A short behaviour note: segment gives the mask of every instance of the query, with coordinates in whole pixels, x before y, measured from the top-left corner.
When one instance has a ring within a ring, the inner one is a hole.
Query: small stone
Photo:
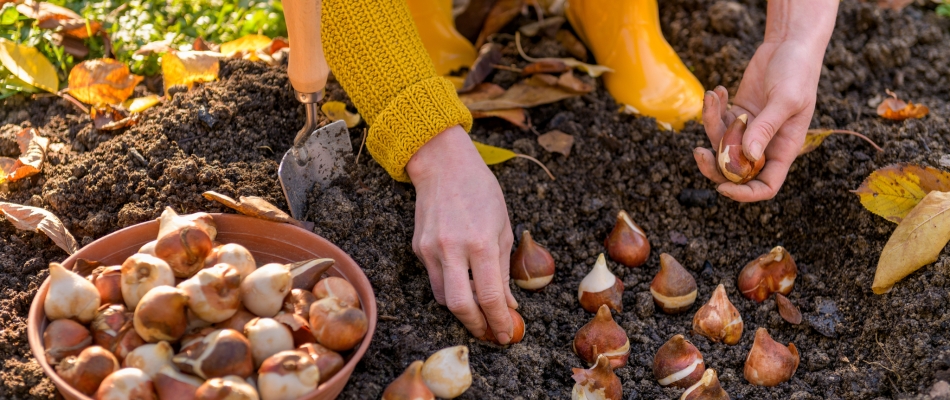
[[[198,118],[204,125],[210,129],[214,129],[213,128],[216,122],[216,118],[208,112],[206,108],[203,105],[198,108],[197,114]]]
[[[717,196],[716,192],[706,189],[695,189],[687,188],[682,190],[677,199],[679,203],[685,207],[696,207],[707,208],[712,207],[716,204]]]

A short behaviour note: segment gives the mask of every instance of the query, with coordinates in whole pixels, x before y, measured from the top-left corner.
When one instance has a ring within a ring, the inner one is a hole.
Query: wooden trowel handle
[[[322,91],[326,85],[329,69],[323,53],[321,33],[321,16],[322,0],[284,0],[283,4],[291,51],[288,73],[291,84],[297,92],[310,94]]]

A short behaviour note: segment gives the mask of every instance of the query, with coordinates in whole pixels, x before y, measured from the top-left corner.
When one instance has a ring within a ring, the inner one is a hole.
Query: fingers
[[[694,149],[693,154],[701,173],[706,177],[716,183],[721,184],[728,181],[721,173],[718,168],[715,154],[709,149],[699,147]]]
[[[729,98],[728,90],[724,86],[720,85],[714,89],[714,93],[719,97],[719,111],[720,115],[725,115],[728,110]]]
[[[490,243],[472,249],[469,259],[475,284],[477,298],[489,326],[498,342],[503,345],[509,343],[513,333],[513,325],[506,300],[505,290],[508,286],[503,284],[499,263],[499,249],[497,244]]]
[[[722,194],[734,200],[742,202],[752,202],[772,199],[778,193],[786,178],[790,167],[796,156],[801,144],[784,134],[774,139],[763,169],[755,179],[743,185],[726,182],[717,188]]]
[[[441,305],[446,305],[444,289],[444,277],[442,271],[442,266],[437,256],[432,251],[430,246],[422,246],[422,240],[419,236],[414,235],[412,243],[412,250],[424,265],[426,269],[435,300]],[[420,232],[418,226],[414,232]]]
[[[500,239],[499,255],[500,263],[499,267],[501,271],[506,300],[508,307],[516,310],[519,306],[511,291],[510,282],[510,263],[511,249],[513,241],[513,237],[510,227],[504,231]]]
[[[780,103],[776,100],[767,104],[760,114],[756,115],[750,122],[743,136],[742,144],[744,153],[746,157],[753,161],[759,160],[763,155],[766,149],[773,138],[794,112],[793,108]]]
[[[723,120],[723,113],[720,112],[721,108],[721,103],[720,96],[713,91],[707,91],[704,96],[703,103],[703,112],[702,117],[705,130],[710,142],[714,148],[718,146],[720,141],[726,130],[726,126]]]
[[[468,269],[467,260],[462,259],[449,263],[443,263],[443,270],[446,305],[449,309],[475,337],[482,337],[486,331],[487,325],[481,311],[474,298],[468,277]]]

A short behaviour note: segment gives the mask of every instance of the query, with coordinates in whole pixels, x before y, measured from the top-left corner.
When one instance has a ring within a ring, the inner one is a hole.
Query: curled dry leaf
[[[242,214],[270,221],[285,223],[308,229],[302,222],[294,219],[285,212],[260,197],[252,196],[241,196],[237,201],[230,197],[213,191],[207,191],[202,194],[206,199],[218,202]]]
[[[58,76],[55,68],[46,57],[35,48],[13,42],[0,37],[0,64],[14,76],[27,85],[54,93],[58,91],[59,83]]]
[[[498,64],[501,60],[500,44],[485,44],[480,48],[479,53],[469,72],[466,76],[462,87],[458,93],[465,93],[474,89],[477,85],[481,84],[494,69],[494,65]]]
[[[780,293],[776,292],[775,297],[778,310],[781,317],[789,323],[797,325],[802,322],[802,315],[799,309],[788,299]]]
[[[515,84],[499,95],[492,97],[487,96],[495,94],[495,89],[491,86],[484,92],[473,92],[460,96],[463,103],[472,111],[482,111],[517,108],[527,108],[555,102],[580,95],[581,94],[556,85],[559,78],[544,74],[539,74]]]
[[[52,239],[55,244],[70,254],[76,253],[78,247],[77,242],[65,227],[60,219],[50,212],[45,209],[5,202],[0,202],[0,211],[17,229],[42,232]]]
[[[516,153],[510,150],[484,144],[479,142],[472,141],[483,160],[488,165],[492,165],[502,163],[516,157],[525,158],[539,165],[548,175],[553,181],[555,178],[545,165],[538,160],[530,156]]]
[[[471,114],[474,119],[496,117],[503,119],[509,122],[523,130],[527,130],[531,128],[527,122],[527,114],[523,108],[515,108],[513,109],[492,110],[486,111],[472,111]]]
[[[569,155],[574,142],[574,137],[559,130],[553,130],[549,132],[541,135],[537,139],[539,144],[546,150],[550,152],[560,153],[566,157]]]
[[[854,131],[846,130],[820,129],[809,129],[806,134],[805,141],[799,153],[801,155],[808,153],[818,148],[829,135],[836,134],[844,134],[856,136],[866,141],[878,151],[881,152],[884,150],[869,138],[864,135]]]
[[[872,285],[873,293],[882,294],[890,291],[894,284],[923,266],[934,262],[950,239],[950,192],[932,191],[916,206],[910,211],[897,227],[882,250]]]
[[[110,131],[125,128],[133,125],[138,122],[139,117],[136,113],[130,116],[121,110],[108,105],[100,107],[92,107],[90,110],[90,116],[93,120],[96,130]]]
[[[101,28],[101,23],[93,20],[87,20],[72,10],[71,9],[46,2],[35,2],[31,1],[16,5],[17,11],[28,18],[35,19],[39,28],[53,30],[58,30],[65,35],[80,39],[85,39],[97,33]]]
[[[334,122],[337,121],[343,120],[348,128],[352,128],[358,125],[361,121],[360,114],[352,113],[348,112],[344,103],[337,101],[327,101],[321,106],[321,110],[327,118]]]
[[[17,133],[15,137],[19,147],[20,153],[19,157],[15,160],[5,157],[0,157],[0,183],[7,181],[16,181],[36,174],[40,172],[46,157],[46,153],[49,145],[49,139],[41,136],[35,128],[26,128]]]
[[[933,191],[950,192],[950,173],[930,167],[908,164],[893,164],[874,171],[868,177],[854,193],[858,195],[864,207],[873,213],[893,222],[898,223],[929,193]]]
[[[520,32],[516,32],[516,38],[515,40],[517,48],[521,56],[525,59],[532,62],[538,62],[544,60],[558,60],[569,66],[567,67],[575,68],[587,73],[592,77],[598,77],[606,72],[614,72],[611,68],[604,66],[588,64],[573,58],[534,58],[527,55],[522,48],[520,41]]]
[[[132,74],[129,68],[125,63],[110,59],[95,59],[82,62],[73,67],[69,75],[67,92],[80,101],[87,104],[96,106],[103,105],[115,105],[121,103],[131,96],[136,85],[142,81],[143,77]]]
[[[208,82],[214,81],[218,79],[220,53],[205,51],[174,51],[168,53],[162,57],[162,70],[166,96],[170,88],[177,85],[183,85],[190,89],[197,83]]]
[[[561,29],[556,34],[556,40],[575,58],[583,62],[586,62],[588,58],[587,49],[579,39],[569,31]]]
[[[489,36],[498,32],[516,17],[521,10],[524,4],[524,0],[496,0],[490,10],[485,20],[481,30],[475,43],[476,47],[481,47],[486,41]]]
[[[888,93],[891,97],[885,99],[877,108],[877,114],[884,118],[894,120],[903,120],[911,118],[922,118],[929,113],[929,109],[926,105],[916,104],[912,102],[905,102],[897,97],[895,93],[888,91]]]
[[[590,84],[576,77],[570,70],[558,76],[557,85],[561,87],[581,94],[585,94],[593,91],[594,87]]]
[[[528,64],[522,70],[522,74],[526,75],[530,75],[542,73],[548,74],[555,73],[562,73],[569,70],[569,68],[563,61],[556,59],[542,59],[542,60]]]
[[[259,60],[258,53],[259,50],[270,50],[273,41],[266,36],[258,34],[249,34],[238,39],[220,44],[220,52],[224,57],[231,58],[243,58],[251,61],[255,61]]]

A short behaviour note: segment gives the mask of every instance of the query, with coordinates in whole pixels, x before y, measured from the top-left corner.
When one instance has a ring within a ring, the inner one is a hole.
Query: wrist
[[[406,171],[415,186],[440,172],[448,170],[453,166],[467,164],[473,159],[480,159],[477,152],[468,135],[461,126],[455,125],[433,137],[412,156],[406,166]]]
[[[826,47],[834,28],[840,0],[769,0],[767,8],[767,17],[764,41],[777,43],[792,41],[801,43],[823,56]]]

